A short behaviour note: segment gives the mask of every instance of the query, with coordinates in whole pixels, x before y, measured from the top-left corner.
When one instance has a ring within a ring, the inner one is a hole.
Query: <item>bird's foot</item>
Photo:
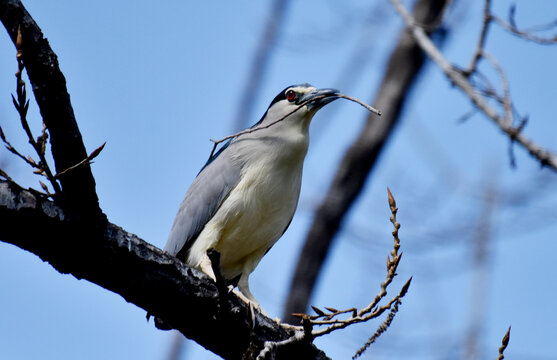
[[[233,291],[239,298],[250,306],[255,310],[259,311],[261,314],[267,316],[265,317],[270,317],[263,309],[259,303],[255,300],[254,299],[250,299],[241,292],[239,291]]]

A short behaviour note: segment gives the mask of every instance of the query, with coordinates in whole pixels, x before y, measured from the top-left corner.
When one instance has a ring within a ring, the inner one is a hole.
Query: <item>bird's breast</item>
[[[261,149],[266,153],[250,154],[243,159],[244,163],[239,183],[230,193],[201,235],[218,236],[218,241],[214,247],[221,253],[221,266],[225,277],[231,278],[236,276],[254,263],[253,268],[264,254],[281,236],[292,219],[298,202],[300,191],[304,156],[307,148],[293,149],[280,153],[276,152],[278,148],[273,146]]]

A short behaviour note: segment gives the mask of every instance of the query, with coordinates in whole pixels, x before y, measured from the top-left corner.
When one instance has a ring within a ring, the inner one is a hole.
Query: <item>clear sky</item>
[[[462,124],[457,120],[471,109],[471,104],[431,63],[421,75],[400,121],[364,191],[344,223],[319,282],[312,304],[337,308],[362,307],[374,297],[385,274],[385,259],[392,245],[386,190],[388,185],[397,199],[404,257],[388,295],[395,294],[409,276],[415,277],[391,328],[366,355],[378,359],[452,359],[463,354],[474,319],[479,319],[479,357],[495,359],[504,331],[512,324],[511,341],[506,356],[516,359],[556,359],[552,345],[557,321],[555,270],[552,259],[557,249],[557,174],[541,166],[516,145],[517,169],[509,166],[509,141],[489,120],[478,114]],[[222,138],[233,131],[233,121],[260,34],[269,15],[270,1],[165,1],[50,1],[23,1],[57,53],[84,140],[89,152],[106,141],[107,145],[93,166],[101,206],[110,220],[158,247],[163,247],[179,203],[212,149],[208,138]],[[60,274],[34,255],[0,241],[0,359],[164,359],[173,338],[145,321],[145,312],[116,295],[86,281]],[[275,95],[287,85],[308,82],[318,87],[332,87],[371,103],[402,22],[386,1],[292,1],[261,88],[253,90],[255,108],[246,126],[257,121]],[[340,159],[363,125],[366,111],[354,103],[336,101],[319,112],[313,120],[300,204],[291,227],[251,276],[251,289],[269,315],[280,316],[293,268],[316,207],[326,192]],[[486,47],[507,71],[517,110],[530,119],[524,133],[541,145],[557,153],[555,110],[557,46],[542,46],[523,41],[493,27]],[[442,49],[450,60],[466,67],[477,41],[483,1],[459,1],[448,15],[449,35]],[[15,91],[16,53],[5,31],[0,31],[0,124],[13,144],[30,155],[9,96]],[[333,334],[315,342],[336,360],[350,357],[375,330],[379,323],[368,323]],[[555,21],[557,1],[516,1],[519,27]],[[0,150],[0,165],[22,185],[38,187],[37,177],[6,151]],[[474,265],[474,243],[482,235],[486,235],[486,266]],[[183,359],[212,359],[216,356],[188,342]],[[29,118],[37,132],[41,125],[35,101],[31,101]],[[505,18],[511,1],[493,0],[495,12]],[[485,195],[493,196],[492,208],[486,207]],[[486,65],[482,69],[491,76],[493,72]]]

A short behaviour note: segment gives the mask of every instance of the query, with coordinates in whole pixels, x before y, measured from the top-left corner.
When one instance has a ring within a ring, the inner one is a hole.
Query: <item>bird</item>
[[[339,91],[335,89],[318,89],[308,84],[288,86],[275,97],[262,117],[255,125],[231,138],[206,162],[187,191],[186,195],[179,208],[169,235],[164,251],[176,257],[187,265],[202,271],[215,281],[215,277],[207,251],[212,248],[220,253],[220,272],[229,287],[237,287],[243,300],[260,308],[249,287],[249,277],[264,256],[285,232],[292,221],[299,199],[304,161],[309,145],[309,126],[313,117],[319,109],[338,98]]]

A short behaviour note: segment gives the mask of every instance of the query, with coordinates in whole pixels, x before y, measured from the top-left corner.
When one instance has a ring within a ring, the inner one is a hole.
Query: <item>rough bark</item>
[[[6,181],[0,181],[0,239],[33,253],[62,273],[69,273],[79,279],[85,279],[120,295],[127,301],[146,310],[183,334],[226,359],[254,359],[263,347],[265,341],[278,341],[288,339],[293,332],[282,327],[270,319],[258,313],[252,329],[248,306],[233,294],[220,298],[215,284],[205,274],[185,266],[182,262],[110,222],[104,229],[89,229],[88,225],[67,216],[63,209],[51,202],[41,198]],[[290,359],[302,356],[306,359],[326,359],[326,355],[310,343],[299,343],[292,346],[279,349],[275,359]]]
[[[61,178],[62,192],[54,203],[8,181],[0,181],[0,240],[34,253],[62,273],[72,274],[79,279],[85,279],[122,296],[125,300],[142,308],[208,349],[227,359],[255,359],[267,341],[279,341],[289,339],[294,331],[279,325],[261,314],[256,314],[253,322],[247,305],[233,294],[219,295],[216,286],[206,275],[187,267],[181,262],[108,221],[99,207],[94,180],[89,165],[84,165]],[[0,0],[0,19],[15,43],[17,30],[21,26],[23,59],[42,117],[49,130],[52,152],[57,171],[62,171],[86,158],[87,154],[75,119],[64,77],[59,68],[57,59],[40,29],[19,0]],[[311,359],[327,359],[326,355],[308,341],[278,348],[274,359],[304,358]]]
[[[305,241],[290,287],[289,296],[286,303],[283,318],[288,322],[297,320],[291,314],[306,311],[316,281],[334,238],[346,214],[362,190],[369,175],[383,147],[399,119],[400,113],[412,85],[423,66],[425,57],[421,49],[408,31],[404,29],[389,60],[385,74],[373,106],[383,112],[381,117],[370,115],[361,133],[347,151],[337,171],[328,193],[316,211],[313,222]],[[419,0],[414,7],[414,16],[420,24],[425,24],[431,33],[441,18],[448,0]]]

